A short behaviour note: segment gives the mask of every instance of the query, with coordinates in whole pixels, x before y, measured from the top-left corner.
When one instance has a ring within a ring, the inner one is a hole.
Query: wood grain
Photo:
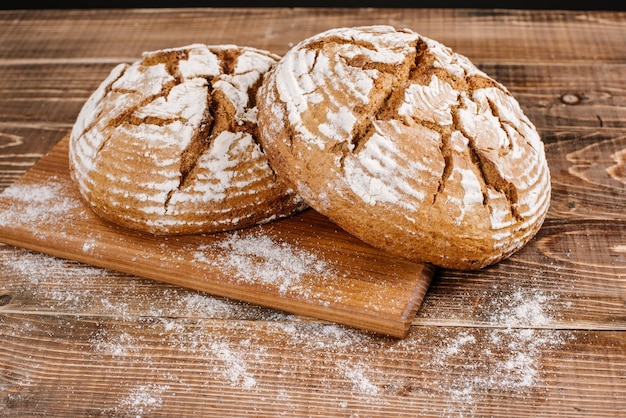
[[[142,51],[196,42],[243,43],[281,53],[304,37],[330,27],[382,23],[408,27],[453,47],[510,89],[542,135],[552,175],[552,202],[546,222],[535,239],[513,257],[477,273],[438,270],[404,339],[391,338],[325,321],[181,287],[0,243],[0,415],[10,417],[125,416],[365,416],[369,417],[552,416],[623,417],[626,406],[626,200],[623,168],[626,96],[626,12],[448,9],[204,9],[77,11],[0,11],[0,191],[15,183],[67,134],[85,100],[117,62],[135,60]]]
[[[136,58],[141,52],[197,42],[217,44],[235,43],[259,48],[282,54],[293,44],[307,37],[333,27],[384,24],[410,28],[426,36],[432,37],[477,61],[540,62],[585,62],[592,58],[599,62],[623,62],[624,54],[623,13],[607,12],[577,12],[557,11],[539,14],[528,10],[499,10],[461,9],[451,12],[443,9],[309,8],[208,8],[186,9],[62,11],[52,10],[2,12],[10,27],[4,36],[6,44],[16,43],[22,47],[18,62],[43,63],[89,62],[106,60],[112,63]],[[602,42],[602,48],[590,50],[579,46]],[[54,51],[42,50],[41,44],[54,44]]]
[[[626,381],[615,374],[626,367],[623,354],[626,344],[623,333],[588,331],[551,331],[550,341],[523,370],[506,370],[499,364],[508,360],[507,349],[492,342],[494,335],[491,329],[414,328],[405,341],[354,333],[325,324],[305,323],[286,324],[280,321],[266,321],[261,324],[248,321],[162,320],[147,318],[131,323],[111,318],[82,318],[8,314],[0,325],[0,333],[11,337],[0,349],[3,358],[10,358],[15,366],[5,377],[7,397],[6,411],[15,417],[35,411],[41,416],[60,417],[59,405],[79,416],[164,416],[162,411],[175,411],[179,414],[222,417],[247,415],[253,411],[256,416],[309,416],[312,409],[325,416],[363,415],[368,416],[529,416],[554,415],[595,417],[618,416],[626,407],[626,400],[621,396],[626,388]],[[541,386],[524,385],[530,369],[543,382]],[[467,338],[466,345],[452,351],[461,331]],[[589,364],[612,365],[594,368],[590,374]],[[433,343],[430,350],[423,349],[426,341]],[[546,338],[542,332],[536,332],[534,338]],[[607,413],[607,403],[615,413]]]

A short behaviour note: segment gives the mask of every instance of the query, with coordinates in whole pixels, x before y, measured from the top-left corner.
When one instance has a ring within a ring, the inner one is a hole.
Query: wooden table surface
[[[282,54],[303,38],[333,27],[379,24],[407,27],[450,46],[509,88],[537,127],[545,143],[553,186],[551,207],[544,226],[528,246],[508,260],[474,273],[438,270],[405,339],[392,338],[328,322],[201,293],[0,243],[0,416],[18,417],[301,416],[545,416],[618,417],[626,414],[626,12],[441,9],[206,9],[55,10],[0,10],[0,191],[9,187],[69,132],[83,103],[117,63],[137,60],[142,52],[194,43],[248,45]]]

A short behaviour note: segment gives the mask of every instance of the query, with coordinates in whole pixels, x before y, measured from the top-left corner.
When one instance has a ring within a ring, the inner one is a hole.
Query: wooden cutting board
[[[18,246],[56,256],[188,288],[343,324],[401,338],[405,336],[434,274],[434,268],[429,265],[410,262],[369,246],[339,228],[325,217],[310,209],[290,218],[236,231],[216,234],[160,237],[130,230],[113,225],[96,216],[82,200],[69,175],[68,156],[68,135],[22,177],[0,195],[0,242]]]

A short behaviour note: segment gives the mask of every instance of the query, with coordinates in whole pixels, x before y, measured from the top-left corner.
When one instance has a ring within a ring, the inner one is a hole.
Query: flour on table
[[[446,410],[446,414],[471,416],[485,394],[492,392],[517,394],[532,390],[540,386],[543,372],[541,363],[542,351],[559,347],[572,337],[567,332],[556,332],[549,328],[551,323],[559,319],[559,315],[550,305],[557,297],[532,289],[517,288],[506,292],[497,291],[484,297],[489,301],[483,309],[487,322],[493,324],[493,328],[459,328],[460,333],[450,336],[447,332],[433,350],[433,362],[429,365],[438,377],[437,383],[442,391],[447,391],[450,402]]]
[[[169,389],[169,385],[144,384],[133,387],[129,390],[128,395],[119,402],[119,409],[124,412],[133,414],[134,418],[139,418],[145,416],[150,416],[150,413],[162,407],[163,400],[161,394]]]
[[[378,395],[381,390],[377,385],[371,382],[369,376],[372,372],[370,366],[360,362],[355,363],[351,361],[349,362],[340,362],[338,365],[340,374],[347,378],[352,386],[352,391],[354,394],[358,394],[369,399]]]
[[[213,342],[210,347],[215,356],[224,363],[225,366],[222,370],[222,375],[227,378],[231,385],[232,386],[239,386],[246,389],[250,389],[256,386],[256,380],[247,370],[248,366],[245,358],[238,349],[233,349],[227,342]]]
[[[93,344],[93,348],[96,352],[118,357],[128,356],[131,352],[136,351],[135,347],[137,343],[132,335],[126,332],[112,332],[105,329],[99,329],[95,335],[88,341]]]

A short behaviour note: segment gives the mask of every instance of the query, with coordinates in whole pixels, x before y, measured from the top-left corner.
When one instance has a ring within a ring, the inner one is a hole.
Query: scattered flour
[[[447,391],[450,402],[444,414],[453,416],[474,415],[473,411],[487,393],[493,392],[517,394],[524,393],[540,386],[542,375],[541,359],[543,350],[554,349],[565,343],[570,335],[549,329],[551,323],[560,318],[549,303],[556,298],[534,289],[520,289],[507,293],[498,291],[491,295],[485,295],[487,302],[484,308],[485,319],[493,325],[487,328],[461,328],[458,334],[450,336],[448,332],[442,334],[440,342],[435,351],[431,367],[438,379],[440,390]]]
[[[76,282],[88,283],[89,279],[105,278],[108,274],[106,270],[84,265],[39,253],[27,251],[20,251],[13,255],[7,254],[0,266],[0,270],[16,275],[29,283],[28,290],[39,302],[48,301],[50,305],[54,305],[65,309],[80,309],[86,306],[91,297],[91,288],[83,286],[74,286]]]
[[[210,348],[217,358],[222,361],[225,367],[222,368],[222,375],[227,378],[231,385],[232,386],[239,386],[246,389],[250,389],[256,386],[256,379],[248,372],[246,359],[242,354],[241,349],[233,349],[228,343],[221,341],[223,342],[213,342],[210,346]]]
[[[0,197],[11,199],[12,203],[7,210],[0,212],[0,227],[7,227],[24,224],[41,226],[57,222],[65,224],[70,224],[71,211],[82,206],[81,202],[70,193],[71,185],[54,176],[50,176],[44,184],[39,183],[28,185],[14,184],[3,191]]]
[[[170,389],[168,385],[163,385],[148,384],[144,385],[139,385],[130,389],[128,396],[120,400],[119,405],[120,409],[127,413],[131,413],[137,418],[139,418],[147,414],[149,416],[151,412],[162,407],[163,400],[161,396],[163,392],[167,391]]]
[[[212,296],[207,294],[171,285],[155,284],[152,280],[137,278],[130,278],[125,274],[51,256],[46,254],[20,249],[7,247],[0,263],[0,271],[7,272],[14,277],[14,281],[21,280],[27,284],[27,290],[39,303],[38,310],[46,309],[45,302],[52,309],[62,308],[66,311],[71,310],[78,314],[96,311],[101,314],[130,321],[142,316],[164,317],[203,318],[253,319],[283,320],[291,317],[291,314],[230,299]]]
[[[49,279],[50,275],[58,274],[59,275],[63,274],[68,275],[72,279],[89,276],[100,277],[108,275],[106,270],[69,261],[41,253],[28,251],[15,251],[15,254],[7,255],[4,259],[3,267],[23,277],[27,280],[36,285]]]
[[[324,279],[334,274],[332,267],[326,262],[320,259],[314,254],[285,242],[280,241],[260,232],[246,234],[237,232],[230,234],[223,240],[214,244],[200,246],[194,254],[195,261],[214,266],[224,270],[233,271],[234,279],[241,283],[258,283],[268,286],[276,287],[281,294],[295,291],[304,292],[308,290],[303,285],[304,280],[313,278]],[[207,249],[213,255],[217,250],[224,253],[218,257],[207,257]]]
[[[345,376],[351,384],[353,393],[365,397],[367,401],[378,395],[380,390],[378,386],[370,381],[369,375],[372,373],[370,366],[363,363],[355,362],[339,362],[338,364],[339,372]],[[375,400],[378,402],[381,400]]]

